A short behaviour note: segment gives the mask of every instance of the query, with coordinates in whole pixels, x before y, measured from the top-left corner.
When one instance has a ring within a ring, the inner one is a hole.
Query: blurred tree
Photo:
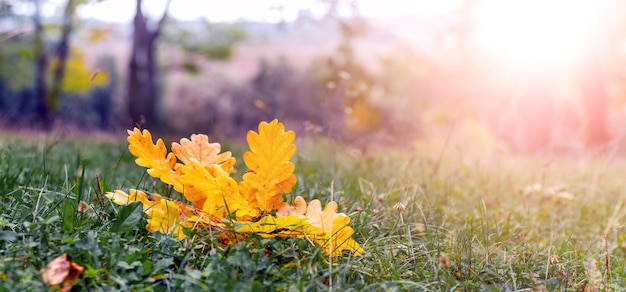
[[[292,105],[294,103],[289,101],[290,96],[292,99],[297,88],[290,88],[290,80],[295,76],[296,72],[287,62],[284,58],[280,58],[276,64],[271,64],[268,60],[264,59],[259,61],[260,67],[256,76],[251,81],[251,86],[255,95],[254,102],[255,106],[259,109],[265,111],[268,115],[263,119],[270,119],[282,116],[290,110],[295,110]],[[289,108],[280,108],[288,105]]]
[[[157,85],[156,54],[156,44],[160,35],[166,19],[171,1],[167,1],[164,11],[161,17],[155,25],[149,25],[147,17],[143,15],[142,0],[136,0],[136,11],[133,22],[134,34],[133,32],[132,49],[129,64],[127,96],[127,107],[129,116],[133,125],[140,125],[144,127],[151,127],[156,125],[157,121],[156,104],[157,106]]]
[[[354,0],[320,0],[326,7],[326,13],[324,20],[336,21],[341,37],[334,55],[325,63],[327,74],[320,76],[320,80],[327,90],[323,103],[324,111],[328,116],[324,118],[327,128],[335,130],[335,134],[350,140],[363,134],[375,132],[380,129],[382,122],[382,111],[370,101],[370,91],[373,87],[374,81],[371,75],[361,63],[356,59],[354,45],[357,38],[366,34],[368,30],[367,23],[359,14],[358,2]],[[346,12],[350,15],[342,15],[341,12]]]
[[[35,28],[33,37],[35,57],[35,79],[34,90],[37,101],[37,112],[39,116],[41,126],[45,129],[50,129],[53,124],[54,114],[58,108],[59,98],[62,91],[65,77],[67,60],[70,53],[70,45],[71,37],[74,27],[74,21],[77,5],[87,2],[84,0],[66,0],[64,7],[60,27],[60,37],[55,47],[53,57],[54,63],[50,64],[51,58],[47,54],[44,33],[44,27],[42,21],[41,8],[42,4],[41,0],[33,0],[35,10],[33,16],[33,23]],[[46,76],[50,67],[52,70],[52,77],[48,85]]]
[[[101,87],[97,88],[92,94],[92,104],[98,118],[98,125],[100,129],[107,129],[112,124],[113,114],[115,109],[113,100],[113,92],[117,86],[119,78],[114,58],[110,55],[99,60],[102,67],[109,73],[110,79],[109,86]]]
[[[34,92],[36,100],[36,111],[40,118],[40,124],[45,128],[49,129],[51,125],[50,121],[51,119],[51,112],[49,107],[47,90],[46,87],[46,73],[48,66],[48,57],[45,50],[44,38],[43,33],[44,35],[41,12],[41,0],[33,0],[35,9],[33,16],[34,32],[34,38],[35,68]]]
[[[63,87],[68,57],[70,53],[70,39],[74,26],[73,22],[74,22],[75,13],[77,4],[83,1],[79,0],[67,0],[62,18],[61,31],[61,35],[56,48],[55,57],[55,61],[52,65],[53,72],[47,104],[47,110],[56,111],[58,107],[58,99]],[[48,122],[46,118],[44,121]]]
[[[2,1],[1,3],[0,1],[0,16],[9,15],[13,13],[12,5],[10,2],[6,1]]]
[[[60,110],[60,99],[64,93],[84,93],[95,85],[102,85],[108,81],[106,72],[94,75],[87,67],[80,51],[76,48],[71,48],[71,38],[74,31],[77,5],[87,3],[88,0],[51,1],[47,3],[64,8],[59,22],[54,18],[43,19],[42,12],[42,5],[47,4],[41,0],[17,0],[1,3],[0,8],[0,17],[6,17],[8,26],[14,26],[13,30],[6,34],[0,36],[0,78],[4,79],[11,92],[21,98],[11,98],[3,103],[3,108],[8,119],[31,125],[35,125],[45,129],[50,129]],[[13,10],[32,4],[33,13],[26,18]],[[25,23],[28,18],[34,28],[31,36]]]

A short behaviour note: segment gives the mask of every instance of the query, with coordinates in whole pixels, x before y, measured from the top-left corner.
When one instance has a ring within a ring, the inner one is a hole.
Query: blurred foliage
[[[14,37],[0,42],[0,77],[11,90],[18,91],[30,86],[32,86],[33,67],[32,63],[34,56],[34,50],[30,43],[23,37]]]
[[[61,97],[58,115],[65,123],[86,128],[108,128],[111,124],[111,120],[119,111],[112,97],[117,76],[115,65],[113,59],[104,60],[98,70],[91,69],[85,62],[85,56],[77,47],[73,47],[68,61],[63,86],[64,93]],[[35,122],[38,118],[36,110],[36,102],[33,89],[34,68],[33,64],[34,52],[28,36],[19,35],[2,41],[0,47],[0,123],[16,126],[24,126]],[[55,61],[53,59],[48,74],[50,78]]]
[[[112,32],[110,28],[104,27],[90,27],[88,31],[87,40],[88,43],[98,43],[102,41],[111,36]]]
[[[168,129],[186,134],[197,132],[203,132],[217,138],[232,138],[249,129],[253,129],[260,120],[269,120],[276,118],[292,122],[300,123],[307,120],[317,123],[321,122],[321,112],[320,107],[316,100],[316,92],[319,91],[313,79],[302,71],[295,68],[284,59],[277,60],[260,60],[258,73],[248,80],[240,81],[229,75],[224,71],[212,67],[200,68],[200,73],[196,76],[179,81],[173,92],[174,100],[164,101],[163,108]]]
[[[186,52],[217,60],[227,60],[232,57],[234,48],[236,44],[246,39],[246,34],[241,25],[236,23],[230,24],[217,24],[204,21],[188,24],[177,22],[171,19],[164,28],[163,42],[173,44],[180,47]],[[187,63],[184,66],[192,72],[198,69],[193,68],[193,63]]]
[[[114,93],[116,89],[118,81],[118,74],[113,57],[107,56],[100,59],[98,63],[101,70],[93,79],[93,83],[100,82],[106,78],[106,83],[102,83],[97,86],[89,86],[83,91],[74,91],[66,93],[62,98],[59,111],[63,114],[63,120],[70,124],[74,125],[81,128],[90,128],[107,129],[116,128],[120,126],[123,119],[123,110],[119,104],[114,101]],[[102,77],[97,77],[102,73]]]
[[[63,3],[45,2],[64,11],[64,18],[52,18],[40,19],[34,16],[16,12],[18,5],[23,8],[26,1],[2,2],[0,16],[10,30],[0,35],[0,123],[18,127],[27,125],[42,124],[44,129],[48,128],[57,117],[62,122],[86,127],[95,123],[83,123],[85,119],[79,118],[60,108],[75,98],[84,99],[89,105],[92,101],[92,93],[98,99],[107,100],[107,107],[114,108],[109,97],[102,96],[112,94],[109,72],[90,68],[87,59],[78,47],[68,47],[70,37],[73,33],[76,6],[90,1],[84,0],[69,0]],[[103,117],[99,112],[105,112],[106,116],[109,111],[101,111],[89,106],[77,111],[92,118]],[[33,21],[41,23],[43,30],[39,32],[30,30]],[[42,72],[43,79],[37,79],[38,72]],[[100,126],[109,124],[101,121]],[[80,102],[74,106],[83,107]],[[36,80],[44,80],[47,82],[36,82]],[[44,91],[37,90],[40,86]],[[64,52],[68,52],[67,59]],[[37,92],[44,92],[43,96]],[[49,120],[51,114],[55,116]]]
[[[76,47],[72,47],[70,50],[70,54],[66,64],[65,78],[63,79],[62,90],[68,93],[84,93],[93,88],[106,85],[109,81],[109,73],[103,70],[94,70],[88,67],[85,63],[85,59],[83,53]],[[58,60],[52,59],[50,68],[53,68],[58,65]]]
[[[8,2],[4,1],[0,2],[0,16],[10,15],[13,13],[12,4]]]

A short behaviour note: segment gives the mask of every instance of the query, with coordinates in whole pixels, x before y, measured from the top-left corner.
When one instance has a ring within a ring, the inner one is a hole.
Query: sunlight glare
[[[597,1],[589,0],[510,0],[506,1],[498,0],[487,0],[477,10],[476,42],[489,53],[512,65],[527,66],[561,66],[568,62],[575,61],[584,55],[600,29],[598,8]]]
[[[376,1],[368,0],[370,1],[359,1],[359,9],[365,16],[382,17],[415,16],[415,15],[424,16],[440,16],[450,12],[455,9],[459,8],[466,0],[439,0],[435,1],[429,0],[422,0],[402,1],[398,0]]]

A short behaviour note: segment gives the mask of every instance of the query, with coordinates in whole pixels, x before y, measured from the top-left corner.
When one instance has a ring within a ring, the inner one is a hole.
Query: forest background
[[[218,139],[242,139],[241,133],[256,126],[257,121],[278,118],[300,133],[326,136],[362,145],[374,142],[421,148],[424,141],[453,144],[489,151],[567,150],[577,151],[588,146],[611,145],[618,147],[624,134],[621,126],[625,119],[624,64],[626,60],[624,10],[619,1],[585,1],[500,5],[487,1],[443,1],[438,10],[426,0],[401,8],[390,2],[393,13],[366,14],[358,1],[325,0],[312,2],[309,8],[278,1],[258,13],[272,19],[216,21],[207,18],[177,19],[167,12],[174,1],[133,1],[134,15],[128,22],[103,22],[107,1],[30,1],[4,0],[0,4],[0,124],[3,128],[25,129],[116,132],[137,125],[175,136],[201,132]],[[220,4],[200,4],[199,11]]]

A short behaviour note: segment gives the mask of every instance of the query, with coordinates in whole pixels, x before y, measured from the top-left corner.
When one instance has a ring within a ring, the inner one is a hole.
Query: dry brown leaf
[[[90,209],[90,207],[88,203],[82,200],[81,200],[78,205],[77,207],[77,211],[83,213]]]
[[[63,254],[56,258],[49,263],[48,264],[46,270],[43,271],[42,278],[43,282],[49,286],[52,287],[63,284],[61,291],[70,291],[74,283],[80,274],[84,271],[84,267],[81,266],[71,261],[71,257],[67,254]]]

